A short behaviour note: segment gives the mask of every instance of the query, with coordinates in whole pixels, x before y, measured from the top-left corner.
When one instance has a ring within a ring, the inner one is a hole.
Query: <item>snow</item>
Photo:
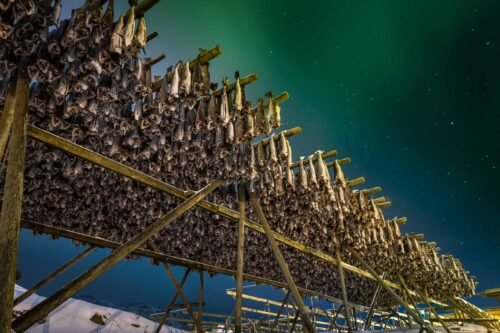
[[[94,304],[71,298],[48,315],[44,322],[36,324],[27,330],[26,333],[132,333],[154,333],[158,323],[135,314],[109,307]],[[14,311],[25,311],[31,308],[45,299],[44,297],[34,294],[15,307]],[[160,333],[185,333],[186,331],[173,328],[164,325]],[[26,289],[16,285],[15,292],[15,297],[21,295]],[[91,320],[92,317],[103,320],[104,325],[101,325]]]

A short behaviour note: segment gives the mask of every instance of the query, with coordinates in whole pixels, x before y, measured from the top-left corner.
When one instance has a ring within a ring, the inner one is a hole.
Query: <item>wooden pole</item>
[[[4,155],[13,122],[14,118],[15,104],[17,84],[17,76],[15,76],[15,79],[10,82],[10,84],[7,97],[5,101],[3,111],[0,117],[0,161],[3,160]]]
[[[275,328],[278,326],[278,322],[282,312],[288,300],[290,293],[290,291],[288,290],[284,298],[278,311],[274,321],[271,325],[270,328],[270,332],[274,332]]]
[[[350,309],[347,296],[347,289],[345,284],[345,280],[344,271],[342,267],[342,261],[340,253],[340,252],[337,248],[336,253],[336,257],[338,265],[337,264],[338,269],[341,287],[343,301],[344,305],[344,309],[346,324],[349,333],[352,333],[352,323],[350,313]]]
[[[381,289],[381,285],[382,284],[378,283],[376,288],[371,302],[370,305],[369,311],[365,322],[364,329],[365,330],[369,330],[372,321],[376,303]],[[380,278],[385,279],[386,273],[385,271]]]
[[[313,333],[315,332],[315,329],[311,322],[309,317],[306,311],[304,303],[302,299],[295,283],[291,275],[286,262],[278,246],[265,216],[263,212],[259,202],[254,193],[250,193],[250,197],[258,218],[265,231],[266,237],[278,262],[278,263],[288,285],[293,297],[295,303],[299,309],[302,320],[303,325],[307,328],[308,332]]]
[[[191,317],[195,325],[197,333],[203,333],[203,328],[200,316],[195,315],[193,310],[187,298],[182,290],[182,288],[175,277],[169,266],[166,262],[162,262],[169,279],[174,286],[176,290],[177,295],[181,298],[181,300],[185,307],[188,313]]]
[[[173,307],[173,306],[176,301],[178,294],[177,290],[168,304],[164,314],[163,315],[159,322],[159,324],[155,331],[155,333],[160,333],[161,330],[164,324],[167,320],[169,316],[170,312]],[[183,287],[191,270],[189,267],[185,272],[180,283],[181,288]]]
[[[420,317],[418,313],[411,308],[393,289],[389,287],[385,281],[372,269],[370,265],[364,261],[354,249],[350,247],[346,247],[352,255],[382,286],[396,301],[396,302],[404,307],[409,316],[410,315],[418,322],[422,329],[424,329],[429,333],[435,333],[434,329],[431,325],[427,325],[424,320]]]
[[[91,253],[97,248],[92,246],[83,252],[79,254],[75,257],[53,272],[22,294],[14,300],[14,307],[16,306],[33,294],[52,281],[77,263]]]
[[[121,260],[138,248],[149,239],[204,198],[210,193],[221,185],[222,181],[216,180],[197,192],[174,209],[155,222],[151,224],[129,241],[114,251],[108,256],[88,270],[80,276],[69,283],[64,287],[25,313],[14,321],[12,326],[14,330],[22,332],[41,319],[68,299],[80,290],[88,285]]]
[[[199,282],[198,301],[198,319],[201,323],[202,321],[203,316],[204,290],[204,273],[201,269],[199,272]]]
[[[246,199],[245,186],[240,184],[239,189],[239,208],[240,218],[238,226],[237,260],[237,267],[236,290],[235,319],[235,333],[241,333],[241,329],[242,321],[241,319],[242,315],[241,311],[242,303],[243,274],[244,270],[244,263],[245,225],[244,220],[246,216]]]
[[[24,73],[19,72],[16,82],[14,108],[8,151],[8,161],[5,179],[2,207],[0,218],[0,332],[10,332],[11,328],[15,283],[17,258],[18,244],[23,198],[23,191],[25,156],[27,128],[27,117],[29,94],[28,85],[29,81]],[[8,119],[4,118],[3,123],[7,125]],[[12,107],[8,108],[7,112],[12,112]],[[7,130],[7,126],[1,130]]]

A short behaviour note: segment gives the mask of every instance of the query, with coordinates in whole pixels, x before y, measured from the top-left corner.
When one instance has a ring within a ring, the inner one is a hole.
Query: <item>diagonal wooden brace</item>
[[[88,285],[113,266],[118,262],[137,249],[154,235],[183,214],[203,199],[210,193],[221,185],[222,181],[216,180],[194,194],[174,209],[155,222],[151,224],[129,241],[115,250],[108,256],[62,288],[54,294],[37,305],[15,320],[12,324],[12,328],[16,331],[21,332],[25,330],[63,303],[80,290]]]
[[[97,247],[91,246],[83,252],[78,255],[50,274],[35,285],[26,291],[14,300],[14,306],[18,305],[30,296],[49,283],[55,279],[88,255],[94,251]]]
[[[173,296],[164,313],[162,317],[159,322],[159,324],[155,332],[156,333],[160,333],[161,330],[165,322],[166,322],[178,296],[178,292],[176,291]],[[189,267],[185,272],[180,283],[180,287],[182,288],[186,281],[188,276],[191,271]]]

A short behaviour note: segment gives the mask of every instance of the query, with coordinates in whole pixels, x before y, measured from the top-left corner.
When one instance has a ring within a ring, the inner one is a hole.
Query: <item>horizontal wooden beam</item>
[[[164,53],[163,53],[158,56],[146,62],[144,66],[145,66],[146,69],[151,67],[153,66],[162,60],[166,57]]]
[[[364,177],[361,177],[347,181],[347,185],[351,187],[354,186],[359,185],[365,183],[365,179]]]
[[[382,191],[382,189],[379,185],[378,187],[371,188],[369,189],[361,190],[361,192],[365,195],[371,195]]]
[[[278,141],[280,138],[281,132],[287,138],[291,137],[291,136],[299,134],[303,131],[302,130],[300,127],[296,127],[274,134],[272,137],[274,141]],[[262,142],[263,145],[267,145],[269,142],[271,138],[270,137],[265,139],[264,139],[258,143],[254,144],[254,147],[261,142]]]

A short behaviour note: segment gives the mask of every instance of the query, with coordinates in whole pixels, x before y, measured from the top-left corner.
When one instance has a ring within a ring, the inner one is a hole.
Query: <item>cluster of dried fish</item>
[[[145,19],[141,14],[136,17],[134,6],[114,23],[113,0],[103,9],[100,0],[89,0],[66,20],[60,20],[61,4],[59,0],[0,0],[0,105],[4,102],[14,69],[25,70],[32,81],[30,89],[30,123],[183,189],[198,189],[216,179],[225,179],[226,185],[206,199],[237,209],[238,184],[247,184],[249,190],[258,195],[272,229],[305,245],[330,254],[340,249],[345,262],[358,265],[343,248],[350,246],[358,250],[371,265],[395,282],[402,273],[410,288],[425,290],[434,298],[468,295],[474,292],[474,282],[455,259],[439,255],[431,243],[421,243],[415,235],[402,235],[396,220],[385,220],[379,200],[371,196],[372,192],[352,190],[353,183],[344,176],[341,159],[327,164],[321,151],[293,163],[292,149],[286,132],[272,133],[281,123],[280,105],[271,93],[254,108],[245,100],[245,90],[237,73],[235,83],[229,84],[225,79],[221,88],[211,82],[208,61],[203,58],[204,51],[193,61],[180,62],[168,68],[164,76],[152,79],[151,60],[141,58],[140,53],[147,41]],[[126,241],[178,204],[179,200],[92,165],[30,139],[27,150],[23,218],[120,242]],[[236,270],[236,223],[196,207],[149,241],[166,254]],[[340,298],[336,267],[284,245],[280,245],[291,272],[300,287]],[[264,236],[253,231],[246,230],[245,272],[261,277],[283,281],[282,275]],[[346,271],[349,301],[367,305],[375,289],[375,282]],[[382,305],[394,304],[389,295],[382,293],[378,302]],[[257,221],[251,205],[247,205],[249,217]],[[267,137],[256,144],[254,139],[263,135]]]

